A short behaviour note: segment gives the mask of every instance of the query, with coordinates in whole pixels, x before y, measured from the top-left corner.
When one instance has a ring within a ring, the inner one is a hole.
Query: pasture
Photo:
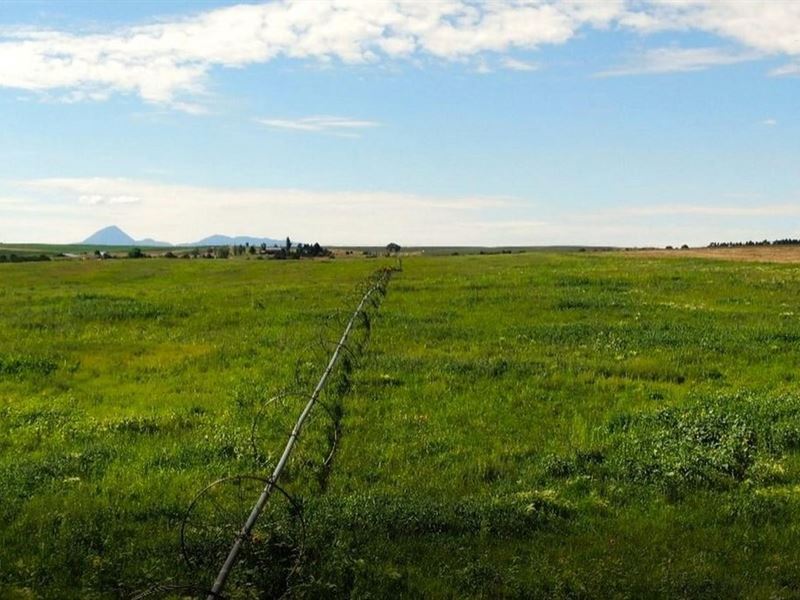
[[[318,411],[302,436],[283,484],[302,510],[302,552],[278,546],[242,565],[226,596],[358,597],[593,598],[621,597],[792,598],[800,594],[800,379],[800,268],[791,265],[613,253],[548,252],[523,254],[407,257],[370,322],[369,339],[325,399],[341,425],[330,468],[321,465],[331,447],[330,417]],[[304,402],[301,394],[320,372],[360,283],[389,260],[356,258],[319,261],[171,260],[167,259],[0,264],[0,596],[12,598],[128,598],[159,584],[211,585],[216,568],[192,569],[181,555],[179,528],[197,491],[221,476],[269,473]],[[265,406],[264,401],[288,389],[294,392]]]

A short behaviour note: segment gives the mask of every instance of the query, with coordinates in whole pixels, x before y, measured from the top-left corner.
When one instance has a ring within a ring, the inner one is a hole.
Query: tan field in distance
[[[800,263],[800,245],[777,245],[775,246],[749,246],[733,247],[674,249],[670,250],[662,249],[651,249],[635,251],[639,255],[665,257],[672,256],[677,258],[691,256],[695,257],[734,261],[744,261],[786,263]]]

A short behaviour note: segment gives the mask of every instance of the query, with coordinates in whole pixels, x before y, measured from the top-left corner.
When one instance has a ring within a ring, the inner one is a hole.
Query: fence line
[[[357,319],[364,311],[365,305],[375,293],[383,293],[394,269],[387,268],[379,271],[375,281],[364,294],[348,322],[340,339],[332,353],[327,365],[302,411],[289,437],[283,452],[278,462],[241,530],[237,535],[209,593],[206,600],[216,600],[220,598],[229,575],[245,542],[250,535],[274,490],[296,444],[304,424],[315,405],[338,361],[341,353],[354,326]]]

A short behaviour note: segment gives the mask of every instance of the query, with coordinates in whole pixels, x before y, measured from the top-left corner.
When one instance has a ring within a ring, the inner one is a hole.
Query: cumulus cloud
[[[378,122],[374,121],[344,117],[328,116],[312,116],[294,119],[262,118],[255,119],[255,121],[269,128],[308,132],[328,133],[341,136],[352,137],[358,136],[356,131],[380,126]]]
[[[477,5],[461,0],[423,3],[406,1],[364,2],[357,0],[331,0],[324,2],[285,0],[260,4],[242,4],[205,12],[189,18],[123,28],[105,33],[75,33],[25,28],[0,33],[0,86],[36,91],[63,89],[67,100],[82,97],[100,99],[111,91],[136,94],[147,102],[168,104],[180,109],[196,110],[197,105],[181,99],[203,91],[209,72],[213,66],[240,67],[281,57],[322,60],[337,59],[345,63],[370,63],[385,58],[401,58],[421,54],[446,60],[461,58],[487,51],[504,52],[511,48],[533,48],[542,44],[566,42],[584,22],[606,23],[614,11],[600,10],[581,0],[554,3],[509,1]]]
[[[387,60],[417,59],[460,60],[484,55],[565,43],[585,29],[621,28],[640,32],[700,30],[732,40],[752,51],[769,55],[800,56],[800,2],[755,3],[736,0],[684,0],[678,3],[664,0],[498,0],[479,4],[465,0],[364,2],[360,0],[279,0],[257,4],[241,4],[202,12],[194,16],[97,32],[42,30],[29,27],[0,30],[0,86],[39,92],[61,92],[64,101],[103,100],[113,93],[133,93],[146,101],[193,113],[204,112],[201,98],[213,67],[236,68],[283,58],[363,64]],[[663,72],[736,62],[742,55],[716,53],[712,50],[691,50],[684,53],[658,51],[646,58]],[[505,57],[505,68],[527,70],[534,65]],[[784,69],[787,74],[797,67],[794,63]]]
[[[752,52],[733,51],[726,49],[710,47],[698,48],[685,48],[669,47],[648,50],[628,64],[608,69],[597,74],[601,77],[697,71],[721,65],[730,65],[761,58],[760,54]]]
[[[745,0],[644,0],[637,8],[627,11],[619,20],[620,25],[644,32],[697,30],[713,34],[735,41],[748,48],[767,54],[800,55],[800,37],[797,33],[800,22],[800,3],[790,1],[756,2]]]

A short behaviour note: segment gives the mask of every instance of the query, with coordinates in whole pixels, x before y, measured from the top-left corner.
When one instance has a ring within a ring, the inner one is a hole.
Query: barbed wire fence
[[[370,335],[373,316],[379,308],[393,274],[403,269],[399,259],[395,266],[378,269],[357,287],[347,304],[351,308],[334,312],[327,318],[309,355],[298,358],[291,387],[251,406],[251,421],[247,429],[249,438],[244,444],[252,455],[252,464],[268,469],[272,461],[264,455],[257,434],[259,421],[272,406],[286,406],[291,399],[304,402],[283,449],[269,476],[246,474],[221,478],[204,487],[190,503],[180,528],[181,553],[186,564],[195,575],[191,584],[162,583],[134,596],[133,600],[155,597],[190,597],[220,600],[233,571],[237,570],[237,585],[257,593],[259,597],[280,597],[287,593],[301,570],[306,530],[302,503],[290,494],[281,480],[287,478],[289,464],[303,432],[312,416],[319,413],[328,418],[328,427],[324,438],[325,448],[315,457],[299,461],[301,467],[309,467],[320,491],[324,493],[341,436],[341,421],[344,413],[341,401],[350,389],[353,372],[363,356]],[[197,581],[211,578],[216,573],[211,588]],[[317,378],[312,372],[323,363],[324,367]]]

